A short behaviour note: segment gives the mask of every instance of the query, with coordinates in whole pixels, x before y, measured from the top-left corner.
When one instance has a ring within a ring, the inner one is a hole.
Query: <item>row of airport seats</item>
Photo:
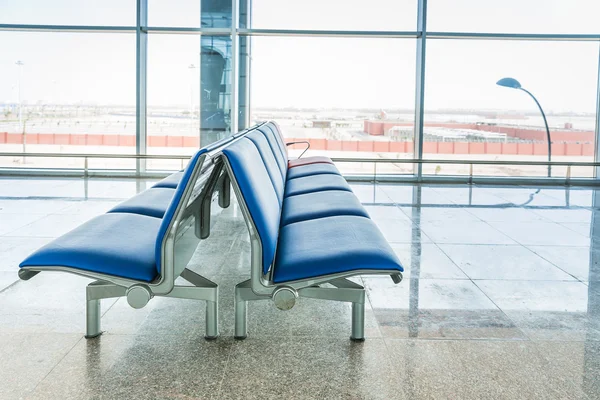
[[[222,208],[229,206],[230,187],[234,192],[249,230],[251,247],[250,278],[235,287],[235,338],[242,339],[247,336],[247,306],[249,301],[271,299],[280,310],[291,310],[299,296],[352,303],[352,340],[364,340],[365,289],[348,277],[371,274],[389,275],[397,284],[401,279],[402,266],[391,248],[330,159],[323,157],[310,157],[288,160],[287,146],[277,125],[268,121],[198,151],[184,170],[168,177],[146,190],[43,247],[21,263],[19,274],[24,281],[43,271],[65,271],[96,279],[87,288],[86,338],[100,335],[100,299],[125,296],[132,307],[141,309],[155,296],[188,298],[206,301],[206,339],[218,337],[218,285],[186,267],[200,241],[209,237],[211,224]],[[178,276],[193,284],[184,286],[174,285]]]

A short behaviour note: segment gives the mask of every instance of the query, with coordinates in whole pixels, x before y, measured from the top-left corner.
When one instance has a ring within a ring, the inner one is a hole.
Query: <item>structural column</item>
[[[425,76],[426,50],[426,32],[427,10],[427,0],[418,0],[418,14],[417,29],[419,36],[417,39],[416,66],[416,81],[414,131],[414,148],[413,157],[419,159],[423,159],[423,131]],[[422,176],[422,163],[414,164],[414,172],[419,181]]]
[[[137,0],[136,44],[136,155],[147,155],[147,25],[148,5],[147,0]],[[137,159],[136,172],[138,175],[146,171],[146,159]]]
[[[238,92],[238,130],[242,130],[248,128],[250,124],[250,60],[251,38],[248,36],[239,36],[239,55]],[[251,28],[251,0],[239,0],[239,27],[245,29]]]
[[[600,43],[599,46],[599,56],[598,67],[597,90],[596,118],[595,131],[595,147],[594,160],[596,163],[600,162]],[[594,176],[596,179],[600,179],[600,167],[596,167],[594,170]]]

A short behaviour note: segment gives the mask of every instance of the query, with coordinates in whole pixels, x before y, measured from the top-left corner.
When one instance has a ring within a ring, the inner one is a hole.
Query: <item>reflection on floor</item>
[[[461,186],[353,185],[355,191],[407,267],[404,281],[398,286],[386,277],[360,277],[368,290],[366,343],[350,343],[350,309],[348,304],[302,299],[292,311],[280,312],[268,301],[250,304],[248,340],[240,342],[233,341],[233,285],[248,277],[249,241],[237,207],[228,208],[215,227],[213,235],[200,246],[190,266],[221,286],[220,320],[222,335],[215,343],[203,340],[204,306],[192,301],[158,298],[141,310],[132,310],[124,299],[104,301],[102,324],[107,333],[94,340],[83,339],[85,278],[58,273],[44,273],[27,282],[19,282],[16,274],[18,262],[31,251],[147,187],[150,182],[123,180],[0,179],[0,399],[175,398],[288,398],[401,399],[600,398],[600,204],[600,193],[590,189]]]

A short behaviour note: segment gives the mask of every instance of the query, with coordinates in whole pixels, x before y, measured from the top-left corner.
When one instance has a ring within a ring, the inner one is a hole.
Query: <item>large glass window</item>
[[[148,26],[157,27],[225,28],[231,27],[231,12],[232,0],[148,0]]]
[[[536,97],[546,114],[551,133],[553,161],[593,161],[598,67],[598,44],[582,42],[500,41],[472,40],[430,40],[427,45],[425,107],[424,154],[425,158],[537,161],[547,161],[547,135],[542,115],[534,100],[524,91],[498,86],[495,82],[504,77],[515,78]],[[546,174],[547,167],[515,166],[477,166],[473,172],[479,175],[542,176]],[[439,174],[468,173],[468,166],[428,165],[424,171]],[[591,176],[592,168],[572,171],[573,176]],[[554,175],[565,177],[566,169],[557,167]]]
[[[0,5],[0,24],[26,24],[49,25],[87,25],[134,26],[136,22],[136,0],[130,0],[5,0],[1,0]]]
[[[55,33],[0,32],[0,40],[3,44],[0,61],[0,150],[7,152],[97,153],[134,153],[136,124],[135,105],[135,34]],[[25,164],[35,167],[35,159],[29,158]],[[60,167],[60,159],[56,159],[55,167]],[[24,160],[15,160],[18,164]]]
[[[191,154],[198,148],[231,134],[231,53],[231,37],[214,36],[172,35],[150,34],[148,44],[148,148],[150,154]]]
[[[350,30],[373,31],[415,31],[417,18],[416,12],[417,0],[373,0],[369,1],[357,0],[330,0],[326,1],[316,0],[295,1],[291,0],[252,0],[252,27],[264,29],[297,29],[320,30]]]
[[[492,0],[428,0],[428,20],[427,27],[429,31],[441,32],[528,33],[600,34],[598,15],[600,15],[600,2],[596,0]]]
[[[414,115],[415,55],[415,41],[411,39],[303,38],[259,37],[252,40],[252,122],[270,119],[276,120],[289,141],[308,141],[312,144],[310,154],[325,154],[335,157],[375,156],[401,158],[412,157],[413,145],[412,136]],[[392,121],[402,128],[390,132],[383,128]],[[298,154],[304,146],[298,145],[292,149],[292,154]],[[411,167],[407,165],[400,172],[408,172]],[[369,165],[368,172],[372,174],[373,166]],[[354,167],[363,168],[358,163]]]

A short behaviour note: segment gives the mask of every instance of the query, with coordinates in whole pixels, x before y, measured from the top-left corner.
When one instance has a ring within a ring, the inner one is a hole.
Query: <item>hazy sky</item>
[[[412,108],[414,104],[415,58],[415,39],[286,38],[260,37],[252,39],[252,102],[254,106]],[[515,77],[536,95],[547,110],[593,112],[596,105],[599,43],[429,40],[427,51],[426,103],[428,109],[460,108],[533,109],[530,98],[514,91],[496,86],[494,82],[505,76]],[[135,34],[44,33],[0,32],[0,102],[17,101],[18,60],[22,60],[22,98],[28,102],[78,102],[102,104],[135,104]],[[550,33],[600,33],[600,0],[429,0],[428,30],[433,31],[460,31]],[[253,0],[253,27],[259,28],[366,30],[395,30],[414,31],[416,27],[416,0]],[[199,63],[200,37],[188,35],[151,35],[149,39],[149,68],[148,87],[149,105],[189,107],[191,85],[198,96],[198,79],[187,66]],[[135,24],[135,0],[0,0],[0,23],[130,25]],[[154,26],[199,26],[199,0],[149,0],[149,25]]]

